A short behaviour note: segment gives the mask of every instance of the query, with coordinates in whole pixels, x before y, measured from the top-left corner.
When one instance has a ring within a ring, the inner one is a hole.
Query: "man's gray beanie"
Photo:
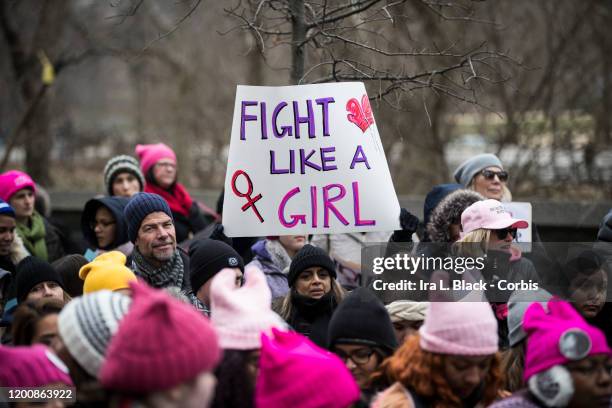
[[[494,166],[504,169],[500,160],[495,154],[480,154],[469,159],[462,163],[454,172],[454,177],[456,181],[466,187],[468,186],[476,174],[482,170]]]

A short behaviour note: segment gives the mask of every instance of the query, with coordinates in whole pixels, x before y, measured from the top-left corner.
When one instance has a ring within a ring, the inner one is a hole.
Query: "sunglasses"
[[[498,172],[490,170],[482,170],[481,173],[485,178],[485,179],[489,180],[493,180],[496,175],[501,182],[505,182],[507,181],[509,176],[507,171],[500,171]]]
[[[517,234],[517,229],[515,228],[506,228],[502,229],[494,230],[499,240],[504,240],[507,236],[509,233],[512,237],[512,239],[515,239]]]

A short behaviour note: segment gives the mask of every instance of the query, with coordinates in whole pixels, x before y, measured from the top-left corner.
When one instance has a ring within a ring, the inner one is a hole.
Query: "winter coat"
[[[290,261],[285,265],[281,265],[279,260],[275,263],[269,251],[271,245],[275,247],[281,246],[278,241],[262,240],[255,243],[251,248],[254,255],[253,259],[247,266],[253,265],[263,271],[272,294],[273,299],[284,296],[289,292],[289,288],[286,270],[289,267]],[[277,245],[271,243],[273,242],[279,243]]]
[[[45,218],[43,218],[44,223],[45,227],[45,243],[47,247],[48,261],[50,263],[62,257],[66,254],[66,249],[69,245],[67,238],[61,230],[52,224]]]
[[[545,408],[546,406],[542,404],[533,396],[529,390],[525,389],[516,392],[510,396],[501,400],[496,402],[489,406],[489,408]]]
[[[188,240],[190,232],[194,234],[204,229],[204,228],[215,220],[209,216],[204,214],[200,209],[198,203],[194,201],[190,209],[188,216],[174,211],[172,211],[176,233],[176,239],[178,243]]]

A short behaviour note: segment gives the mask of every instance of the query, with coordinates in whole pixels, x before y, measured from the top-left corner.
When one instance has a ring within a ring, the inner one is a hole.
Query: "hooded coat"
[[[132,252],[133,246],[128,237],[128,229],[124,214],[124,209],[129,201],[127,197],[114,196],[109,197],[95,198],[88,201],[85,206],[81,218],[81,227],[83,235],[91,247],[95,248],[95,256],[102,252],[115,249],[121,251],[127,256]],[[113,242],[109,245],[103,248],[99,248],[95,232],[91,225],[95,220],[96,212],[100,207],[104,207],[108,209],[114,217],[116,228],[115,236]]]
[[[461,214],[466,208],[478,201],[484,200],[484,197],[478,193],[471,190],[461,189],[453,192],[448,195],[435,207],[431,213],[430,219],[426,227],[430,238],[432,242],[448,243],[452,241],[449,228],[451,224],[461,224]]]

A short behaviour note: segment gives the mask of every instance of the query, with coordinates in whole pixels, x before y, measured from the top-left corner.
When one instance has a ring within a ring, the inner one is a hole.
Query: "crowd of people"
[[[423,221],[402,208],[398,231],[365,233],[227,238],[223,232],[223,215],[194,200],[178,179],[178,164],[174,151],[163,143],[135,146],[136,157],[122,155],[111,158],[102,172],[106,193],[87,201],[81,215],[82,242],[87,249],[75,254],[63,231],[34,205],[41,187],[27,174],[16,169],[0,174],[0,387],[74,389],[77,402],[47,401],[47,406],[120,407],[274,407],[310,408],[517,407],[611,407],[612,401],[612,317],[608,305],[608,242],[612,241],[612,211],[605,216],[592,247],[558,264],[558,284],[537,290],[537,299],[517,290],[502,301],[466,297],[417,299],[408,295],[385,303],[365,281],[360,250],[370,242],[417,243],[416,252],[436,255],[425,243],[450,245],[457,256],[490,256],[498,265],[504,261],[513,280],[538,280],[538,270],[514,243],[518,229],[528,228],[528,221],[512,217],[502,206],[513,198],[507,184],[509,174],[495,154],[482,154],[469,159],[454,171],[455,184],[436,185],[425,199]],[[534,244],[542,243],[536,228],[532,226]],[[9,406],[30,407],[28,402],[9,402]]]

